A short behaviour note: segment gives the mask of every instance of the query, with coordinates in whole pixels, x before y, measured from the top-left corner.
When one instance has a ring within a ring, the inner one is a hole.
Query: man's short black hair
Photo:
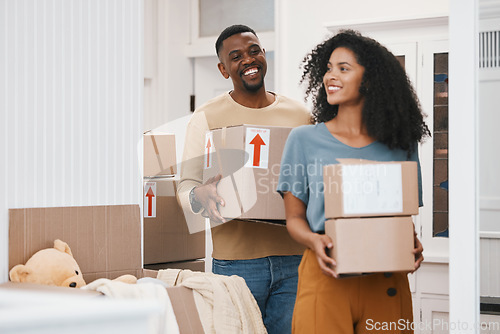
[[[217,56],[219,56],[220,49],[222,48],[223,41],[232,36],[236,34],[248,32],[249,32],[253,33],[257,38],[257,35],[255,31],[251,28],[245,25],[233,25],[224,29],[220,34],[215,44],[216,52]]]

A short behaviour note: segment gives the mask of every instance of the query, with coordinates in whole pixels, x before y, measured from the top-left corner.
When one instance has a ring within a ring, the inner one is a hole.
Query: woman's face
[[[364,71],[364,67],[357,62],[355,55],[352,51],[344,47],[337,47],[332,53],[329,60],[327,72],[325,74],[323,80],[324,85],[327,95],[327,100],[329,104],[343,106],[352,105],[358,105],[363,103],[363,96],[358,92],[362,81]]]

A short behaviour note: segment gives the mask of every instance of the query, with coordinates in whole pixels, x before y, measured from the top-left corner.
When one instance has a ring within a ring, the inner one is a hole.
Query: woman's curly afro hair
[[[405,71],[395,56],[383,46],[373,39],[362,36],[359,32],[351,30],[344,30],[315,47],[304,59],[302,65],[303,73],[300,83],[307,83],[306,98],[311,98],[314,106],[313,117],[314,122],[325,122],[334,118],[338,111],[338,105],[328,105],[326,92],[323,84],[323,80],[331,54],[336,48],[341,47],[347,48],[353,52],[359,64],[365,68],[359,93],[364,97],[364,105],[362,115],[368,134],[391,149],[397,148],[412,152],[418,142],[431,135],[423,119],[423,114],[419,102]]]

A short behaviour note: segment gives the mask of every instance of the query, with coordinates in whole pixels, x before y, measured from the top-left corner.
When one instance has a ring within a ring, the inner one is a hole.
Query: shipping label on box
[[[267,169],[269,165],[269,158],[270,136],[270,129],[248,127],[250,128],[246,128],[245,137],[245,151],[249,158],[247,160],[244,167],[251,168],[258,168]]]
[[[177,173],[176,159],[175,136],[176,135],[163,133],[154,133],[148,132],[143,135],[144,147],[144,155],[143,174],[145,177],[149,177],[173,175]]]
[[[276,191],[279,175],[282,152],[287,138],[292,128],[288,127],[249,125],[241,125],[210,131],[206,141],[210,138],[212,151],[210,159],[205,155],[205,163],[209,162],[210,168],[205,168],[203,175],[204,182],[211,177],[221,174],[223,178],[218,182],[217,193],[224,199],[226,206],[220,206],[219,210],[222,216],[229,219],[238,218],[261,220],[285,220],[284,204],[281,197]]]
[[[184,212],[182,208],[178,203],[176,196],[177,187],[179,180],[176,176],[175,178],[159,178],[145,179],[145,183],[144,191],[153,194],[151,189],[156,189],[153,197],[146,198],[155,198],[155,217],[148,216],[153,210],[145,206],[144,211],[144,264],[150,264],[189,260],[201,258],[205,258],[205,218],[200,215],[195,215],[190,212]],[[200,226],[196,230],[202,232],[190,233],[188,223]]]
[[[414,269],[415,258],[413,253],[414,241],[414,229],[411,217],[404,216],[402,217],[351,218],[330,219],[325,222],[325,234],[331,237],[334,246],[331,257],[335,259],[337,264],[334,270],[337,274],[356,274],[380,272],[394,272],[399,271],[408,272]]]
[[[376,162],[360,160],[342,160],[343,163],[325,166],[323,172],[324,180],[325,218],[356,217],[391,216],[406,216],[418,214],[418,186],[417,163],[408,161],[400,162]]]
[[[402,198],[402,189],[401,164],[371,164],[369,165],[342,165],[343,185],[343,210],[346,215],[357,214],[382,214],[386,212],[395,213],[400,213],[403,211]]]

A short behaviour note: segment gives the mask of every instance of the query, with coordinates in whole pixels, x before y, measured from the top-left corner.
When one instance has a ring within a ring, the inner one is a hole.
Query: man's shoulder
[[[288,105],[296,109],[303,111],[307,111],[305,104],[295,99],[288,97],[284,95],[276,94],[280,104],[287,105]]]
[[[311,114],[304,103],[298,101],[292,98],[282,95],[277,95],[278,103],[276,107],[283,112],[285,112],[289,115],[292,115],[298,119],[300,119],[300,124],[311,124]]]
[[[226,103],[227,101],[227,97],[229,96],[227,92],[224,93],[210,99],[204,103],[200,106],[196,108],[195,113],[200,112],[204,112],[209,111],[215,108],[219,108],[222,103]]]

